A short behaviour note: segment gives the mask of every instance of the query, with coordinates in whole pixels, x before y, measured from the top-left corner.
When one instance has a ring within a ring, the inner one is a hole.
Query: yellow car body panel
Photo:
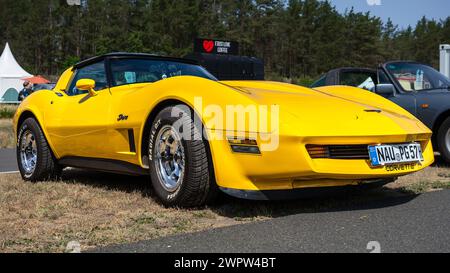
[[[339,86],[319,88],[315,90],[285,83],[254,81],[229,81],[217,82],[197,77],[183,76],[168,78],[154,83],[136,84],[107,88],[97,92],[96,96],[88,95],[68,96],[65,92],[72,77],[72,69],[68,69],[61,77],[54,90],[40,91],[29,96],[20,106],[14,118],[16,131],[23,114],[32,113],[40,125],[56,158],[60,159],[73,156],[114,160],[130,163],[148,170],[144,158],[147,147],[142,146],[145,141],[144,129],[151,114],[160,103],[171,100],[188,105],[200,116],[209,136],[217,134],[229,135],[225,127],[209,126],[213,120],[212,116],[202,115],[206,106],[215,105],[225,110],[228,105],[258,106],[263,105],[275,105],[279,107],[279,145],[275,151],[262,151],[260,155],[241,154],[233,152],[227,139],[209,141],[216,183],[222,188],[247,191],[284,190],[303,188],[355,185],[372,180],[394,178],[424,169],[434,162],[434,154],[430,139],[432,132],[412,115],[395,104],[375,94],[356,88]],[[373,168],[368,160],[311,159],[305,145],[370,145],[421,142],[425,161],[420,163],[391,167]],[[130,151],[128,131],[132,128],[136,142],[136,152]],[[252,128],[247,126],[242,134],[252,133]],[[274,128],[268,127],[263,133],[273,133]],[[380,109],[377,113],[366,112],[370,109]],[[120,120],[120,115],[126,115],[128,119]],[[198,98],[203,98],[199,107]]]

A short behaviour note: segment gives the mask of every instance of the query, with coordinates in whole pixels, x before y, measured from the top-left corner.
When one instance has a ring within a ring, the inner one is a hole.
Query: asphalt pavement
[[[404,252],[410,253],[421,252],[450,252],[450,191],[446,190],[415,196],[394,197],[367,203],[356,207],[341,208],[330,212],[297,214],[265,221],[211,230],[192,234],[175,236],[129,244],[111,246],[94,250],[94,252],[169,253],[299,253],[307,252],[320,253],[338,252],[367,253],[375,250],[387,253]]]
[[[15,149],[0,149],[0,173],[5,172],[14,172],[18,171],[18,169]]]

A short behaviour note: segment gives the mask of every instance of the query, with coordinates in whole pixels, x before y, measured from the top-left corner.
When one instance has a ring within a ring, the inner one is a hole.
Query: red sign
[[[239,44],[236,42],[211,39],[196,39],[194,45],[194,52],[201,53],[214,54],[237,55],[239,54]]]
[[[208,53],[212,52],[214,48],[214,41],[210,40],[204,40],[203,42],[203,46],[204,50]]]

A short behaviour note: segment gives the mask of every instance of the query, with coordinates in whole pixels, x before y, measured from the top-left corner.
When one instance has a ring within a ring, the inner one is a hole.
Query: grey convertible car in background
[[[407,61],[387,62],[376,69],[362,68],[354,68],[350,67],[334,69],[324,75],[317,81],[311,85],[312,88],[316,87],[332,85],[346,85],[353,86],[365,89],[383,96],[401,106],[413,114],[432,130],[434,134],[433,139],[435,150],[439,151],[442,157],[446,162],[450,163],[450,80],[446,77],[431,67],[420,63]]]

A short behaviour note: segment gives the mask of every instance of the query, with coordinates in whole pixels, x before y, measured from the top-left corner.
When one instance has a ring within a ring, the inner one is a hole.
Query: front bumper
[[[424,134],[410,135],[403,134],[399,135],[329,137],[308,137],[280,136],[278,149],[270,152],[262,151],[261,155],[254,155],[234,153],[226,140],[211,140],[210,144],[217,185],[228,192],[239,191],[248,191],[253,192],[319,188],[330,187],[355,186],[367,181],[380,180],[389,180],[421,170],[431,165],[434,161],[434,154],[429,135]],[[395,143],[406,143],[408,142],[421,142],[422,148],[425,160],[419,164],[400,165],[394,168],[389,166],[380,168],[373,168],[367,160],[312,159],[306,148],[307,144],[320,145],[371,145]]]

